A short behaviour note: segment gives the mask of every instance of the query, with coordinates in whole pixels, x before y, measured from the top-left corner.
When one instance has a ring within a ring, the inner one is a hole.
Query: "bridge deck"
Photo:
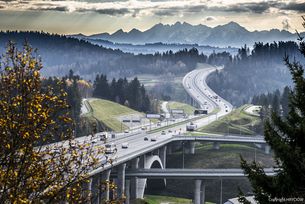
[[[180,179],[204,179],[227,178],[234,178],[234,179],[238,178],[242,178],[246,177],[242,169],[139,169],[137,170],[127,170],[125,174],[126,178],[135,177],[142,178],[159,179],[164,178],[175,179],[179,178]],[[273,168],[266,168],[265,170],[264,168],[265,173],[270,176],[275,175],[275,172]]]

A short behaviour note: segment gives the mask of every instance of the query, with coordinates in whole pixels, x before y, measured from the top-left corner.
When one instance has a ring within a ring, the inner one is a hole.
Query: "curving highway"
[[[118,136],[114,139],[107,140],[107,144],[115,144],[118,150],[116,153],[110,156],[115,161],[111,164],[107,164],[93,171],[92,175],[118,164],[131,160],[131,159],[152,151],[165,145],[173,141],[178,141],[177,137],[182,136],[186,131],[187,120],[183,123],[178,123],[175,125],[171,125],[171,127],[163,126],[158,131],[158,129],[151,133],[145,131],[141,131],[131,134]],[[186,75],[183,80],[183,85],[188,93],[203,109],[208,108],[210,114],[205,116],[200,116],[192,119],[197,126],[198,127],[206,125],[218,119],[218,117],[225,115],[232,111],[232,105],[219,96],[208,87],[205,81],[208,75],[216,70],[218,68],[207,65],[206,68],[194,70]],[[96,137],[96,145],[101,146],[105,144]],[[235,138],[236,141],[240,140],[246,142],[244,136],[239,138]],[[127,142],[129,146],[128,148],[122,148],[122,144]],[[213,141],[213,138],[206,138],[210,141]],[[262,139],[260,136],[258,140]],[[262,141],[258,143],[265,143]],[[152,139],[156,141],[151,141]]]

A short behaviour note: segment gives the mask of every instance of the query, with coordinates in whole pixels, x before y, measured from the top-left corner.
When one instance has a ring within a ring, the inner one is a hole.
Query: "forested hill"
[[[15,41],[20,48],[24,44],[25,40],[34,48],[38,48],[38,53],[41,57],[45,68],[41,72],[47,76],[61,76],[67,74],[70,69],[71,69],[77,74],[87,79],[93,79],[99,73],[107,74],[108,78],[117,77],[127,77],[142,73],[157,74],[177,74],[185,73],[195,68],[197,62],[206,62],[207,56],[200,54],[197,49],[182,50],[175,53],[169,52],[162,54],[136,55],[125,53],[119,50],[114,50],[95,45],[85,41],[58,35],[40,32],[18,32],[9,31],[5,32],[0,32],[0,50],[2,54],[5,50],[5,47],[9,40]]]
[[[85,41],[76,39],[68,38],[65,36],[40,32],[9,32],[0,32],[0,47],[1,53],[3,53],[8,42],[10,40],[16,43],[18,47],[22,47],[26,40],[33,48],[37,48],[38,52],[42,59],[45,68],[42,70],[44,74],[49,75],[63,75],[67,74],[70,68],[74,69],[75,71],[81,71],[75,69],[79,69],[83,66],[89,67],[98,62],[98,63],[106,65],[111,61],[115,61],[121,57],[127,55],[118,50],[113,50],[94,45]]]
[[[286,54],[290,57],[291,61],[295,60],[300,61],[303,65],[305,61],[298,50],[298,45],[294,42],[275,42],[270,44],[256,43],[255,44],[252,51],[246,47],[239,49],[238,55],[230,62],[225,65],[225,69],[223,71],[214,73],[209,77],[208,82],[212,89],[214,90],[224,98],[228,100],[235,105],[251,102],[253,96],[273,91],[277,89],[281,90],[286,86],[291,84],[291,76],[288,68],[284,64],[283,60]]]

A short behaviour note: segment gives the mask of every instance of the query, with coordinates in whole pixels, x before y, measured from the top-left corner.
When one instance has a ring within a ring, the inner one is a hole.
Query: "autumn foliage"
[[[66,201],[70,203],[80,203],[84,202],[90,198],[90,192],[86,192],[84,186],[86,185],[88,172],[99,165],[98,159],[103,155],[103,150],[94,146],[89,142],[90,138],[85,141],[77,140],[73,140],[73,132],[71,128],[73,122],[70,118],[66,99],[67,95],[64,91],[60,91],[60,94],[54,92],[52,87],[42,87],[41,82],[40,71],[42,67],[41,61],[31,47],[25,44],[20,52],[14,44],[9,42],[6,53],[1,57],[0,78],[0,139],[1,143],[0,154],[0,199],[1,203],[56,203],[62,201]],[[54,138],[60,138],[63,142],[53,143]]]

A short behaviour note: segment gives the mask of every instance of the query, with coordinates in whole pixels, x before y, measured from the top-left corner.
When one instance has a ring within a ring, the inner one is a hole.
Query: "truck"
[[[207,114],[208,114],[208,110],[201,109],[197,109],[194,111],[194,115]]]
[[[108,133],[106,132],[98,132],[100,133],[96,133],[95,136],[101,141],[105,141],[105,143],[108,137]]]
[[[186,125],[186,130],[189,131],[193,131],[197,128],[197,124],[196,126],[195,124],[191,122],[190,124]]]
[[[112,143],[110,144],[106,144],[105,147],[105,154],[112,154],[117,152],[117,149],[116,144]]]

